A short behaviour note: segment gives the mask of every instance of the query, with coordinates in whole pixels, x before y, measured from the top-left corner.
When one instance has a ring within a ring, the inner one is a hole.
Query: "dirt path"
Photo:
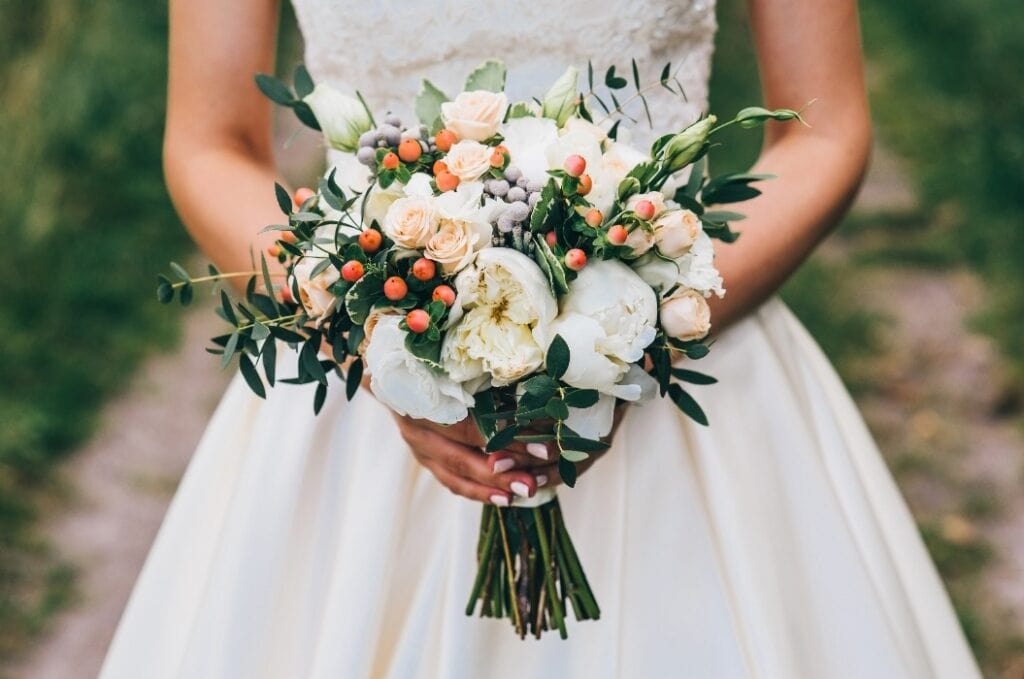
[[[79,679],[96,676],[128,595],[162,519],[171,496],[230,374],[218,372],[215,358],[204,351],[205,340],[217,332],[221,322],[205,307],[192,310],[186,317],[180,351],[150,360],[123,394],[106,406],[100,427],[92,442],[73,456],[60,472],[74,492],[69,507],[40,527],[42,531],[78,571],[77,589],[80,597],[76,605],[54,618],[50,632],[23,661],[3,674],[14,679]]]

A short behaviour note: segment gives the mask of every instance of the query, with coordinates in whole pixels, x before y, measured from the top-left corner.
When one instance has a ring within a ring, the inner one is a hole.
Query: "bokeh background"
[[[201,346],[217,326],[208,308],[169,312],[155,302],[154,275],[171,259],[200,263],[168,202],[159,167],[166,66],[166,6],[125,0],[0,0],[0,415],[0,672],[13,677],[93,677],[138,569],[202,427],[226,379]],[[871,173],[851,214],[782,292],[833,360],[856,398],[907,498],[954,600],[963,626],[988,677],[1024,677],[1024,263],[1024,4],[1016,0],[862,0],[862,22],[877,140]],[[712,89],[712,109],[727,114],[760,97],[743,0],[719,0],[720,33]],[[282,122],[279,148],[291,143],[286,174],[300,178],[315,165],[315,152],[298,152],[306,142]],[[730,169],[745,169],[758,150],[750,135],[736,135],[717,156]],[[293,19],[284,8],[280,72],[288,73],[302,51]]]

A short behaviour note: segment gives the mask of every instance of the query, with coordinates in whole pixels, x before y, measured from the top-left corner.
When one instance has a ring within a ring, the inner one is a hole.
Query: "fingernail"
[[[538,458],[546,460],[548,457],[548,449],[545,444],[537,442],[533,442],[526,445],[526,449],[528,453]]]
[[[507,507],[509,504],[509,500],[507,496],[498,494],[494,494],[490,498],[491,503],[497,506],[502,507]]]
[[[540,474],[535,477],[537,488],[542,487],[546,485],[548,481],[548,476],[544,474]]]
[[[519,481],[515,481],[510,484],[510,488],[512,492],[516,495],[520,497],[530,497],[530,491],[528,485]]]
[[[506,472],[513,468],[515,461],[513,458],[503,458],[494,462],[492,469],[495,474]]]

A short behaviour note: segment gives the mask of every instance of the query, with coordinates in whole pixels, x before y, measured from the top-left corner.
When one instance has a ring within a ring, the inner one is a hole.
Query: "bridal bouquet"
[[[276,382],[276,351],[284,344],[298,351],[298,375],[281,382],[316,383],[313,408],[320,411],[333,372],[344,377],[348,398],[354,397],[366,370],[375,397],[398,413],[449,425],[473,416],[493,453],[516,441],[554,446],[562,481],[572,488],[577,464],[607,447],[617,405],[666,395],[687,415],[703,425],[707,417],[682,383],[711,384],[714,378],[675,365],[677,357],[702,358],[711,322],[707,297],[725,294],[714,261],[713,239],[735,240],[730,224],[742,215],[705,207],[752,198],[763,175],[737,174],[706,178],[704,157],[716,132],[734,123],[749,128],[767,121],[800,118],[796,111],[749,108],[721,125],[710,115],[658,139],[645,151],[629,145],[620,126],[629,103],[640,102],[650,119],[647,91],[632,63],[634,93],[624,96],[628,81],[610,68],[603,77],[603,95],[595,89],[593,69],[588,66],[587,88],[580,92],[578,71],[571,67],[538,100],[509,102],[504,92],[506,68],[492,59],[471,72],[462,92],[452,98],[426,80],[414,105],[419,124],[408,125],[391,113],[378,121],[367,104],[321,83],[315,85],[304,68],[296,69],[294,91],[276,78],[257,76],[257,85],[273,101],[291,108],[302,122],[321,131],[334,154],[317,190],[275,188],[285,222],[269,226],[280,238],[254,270],[194,277],[172,263],[175,280],[160,276],[158,298],[189,302],[194,283],[249,276],[244,300],[234,302],[222,289],[220,313],[232,331],[213,340],[225,366],[237,355],[242,376],[259,397]],[[541,487],[533,498],[518,498],[509,506],[484,506],[477,556],[479,566],[466,613],[509,618],[520,636],[556,628],[564,639],[568,606],[579,620],[599,618],[599,608],[568,533],[553,489]],[[654,86],[683,95],[668,65]]]

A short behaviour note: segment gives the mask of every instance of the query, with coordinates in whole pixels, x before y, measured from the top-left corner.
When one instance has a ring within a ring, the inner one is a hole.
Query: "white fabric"
[[[719,378],[720,384],[693,389],[712,420],[709,429],[693,424],[662,398],[630,410],[610,451],[572,489],[559,492],[567,521],[602,609],[601,621],[570,624],[570,639],[517,640],[508,622],[465,617],[463,612],[473,576],[480,507],[443,489],[410,455],[384,407],[363,391],[350,404],[336,384],[318,418],[311,413],[311,388],[279,385],[263,403],[237,378],[223,399],[189,467],[129,603],[101,674],[102,679],[228,678],[563,679],[586,678],[968,679],[979,675],[951,606],[909,514],[857,410],[817,346],[780,302],[772,301],[720,337],[710,356],[694,366]],[[453,75],[497,52],[510,61],[512,88],[541,88],[569,62],[596,48],[595,61],[689,57],[682,75],[692,102],[671,115],[684,124],[703,106],[714,20],[710,5],[687,1],[515,3],[302,0],[296,7],[307,38],[307,59],[315,77],[362,82],[368,99],[407,100],[415,86],[411,75],[425,71],[453,93]]]

